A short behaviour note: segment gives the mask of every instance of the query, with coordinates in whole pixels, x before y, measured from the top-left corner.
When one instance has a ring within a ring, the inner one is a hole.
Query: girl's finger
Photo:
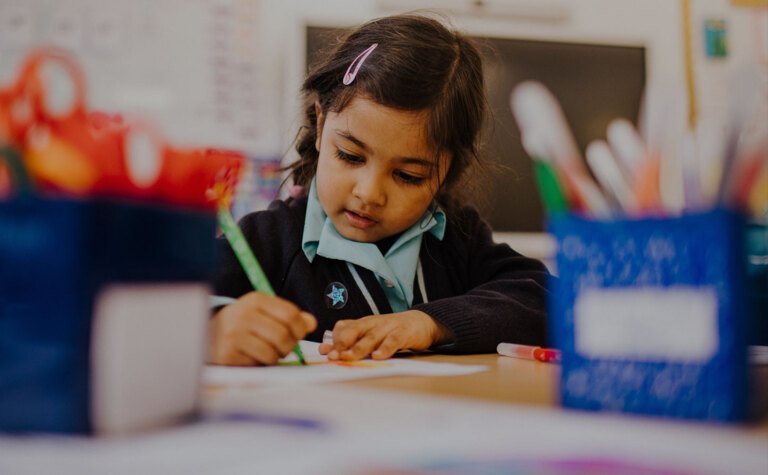
[[[291,318],[301,311],[296,305],[289,301],[276,296],[269,295],[256,291],[252,291],[240,298],[249,305],[253,309],[261,313],[268,314],[276,318]]]
[[[305,312],[297,312],[294,314],[283,313],[279,315],[269,314],[269,315],[286,327],[290,332],[294,340],[298,340],[302,339],[316,326],[316,322],[313,316]]]
[[[327,355],[332,349],[333,348],[331,344],[325,343],[321,343],[318,348],[319,353],[322,355]]]
[[[363,335],[350,349],[340,352],[339,356],[341,360],[348,361],[358,360],[370,355],[374,348],[376,348],[386,336],[386,332],[372,330]]]
[[[221,345],[214,348],[210,355],[210,363],[218,365],[245,366],[253,366],[257,362],[252,358],[232,345]]]
[[[304,328],[304,334],[300,336],[303,338],[308,333],[314,331],[317,327],[317,321],[315,317],[311,314],[307,312],[301,311],[301,317],[304,322],[305,327]]]
[[[238,350],[234,350],[227,358],[222,364],[233,366],[253,366],[259,363],[248,355],[243,352]]]
[[[283,356],[290,352],[298,339],[294,337],[290,329],[281,321],[276,320],[268,315],[263,315],[251,321],[248,329],[250,334],[255,335],[274,348],[279,355]]]
[[[263,314],[268,315],[283,324],[289,329],[295,340],[300,340],[317,327],[317,322],[311,314],[300,310],[297,306],[288,301],[278,297],[272,297],[268,304],[265,302],[259,309]]]
[[[385,337],[375,350],[371,353],[372,359],[381,360],[390,358],[399,350],[404,348],[404,340],[400,333],[396,332],[391,332]]]
[[[239,340],[238,345],[241,352],[254,360],[257,364],[266,365],[275,365],[281,356],[274,347],[254,334],[243,334]]]
[[[375,326],[374,320],[366,317],[358,320],[346,320],[337,322],[333,331],[333,348],[340,353],[349,349],[359,341],[369,330]]]

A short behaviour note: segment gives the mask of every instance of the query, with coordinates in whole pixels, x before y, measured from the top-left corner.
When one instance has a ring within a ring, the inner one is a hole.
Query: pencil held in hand
[[[240,229],[235,222],[228,208],[223,203],[219,205],[218,214],[218,219],[223,232],[227,239],[251,284],[255,290],[273,296],[276,294],[244,237]],[[302,366],[306,364],[300,345],[297,343],[293,350]]]

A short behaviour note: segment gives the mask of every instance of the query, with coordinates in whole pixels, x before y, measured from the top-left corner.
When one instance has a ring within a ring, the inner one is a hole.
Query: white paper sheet
[[[488,367],[481,365],[464,365],[423,361],[401,358],[377,361],[369,359],[355,362],[329,362],[325,356],[319,354],[318,350],[319,344],[314,342],[301,341],[300,344],[308,366],[288,365],[296,360],[295,355],[291,354],[280,362],[284,365],[269,367],[232,367],[209,365],[205,368],[203,380],[205,385],[220,386],[254,386],[284,384],[311,384],[378,377],[412,375],[417,376],[450,376],[470,374],[485,371]]]

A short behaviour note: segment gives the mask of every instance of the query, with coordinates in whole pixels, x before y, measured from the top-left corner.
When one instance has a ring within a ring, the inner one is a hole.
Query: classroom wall
[[[290,151],[290,144],[300,124],[298,91],[305,71],[305,28],[308,23],[315,26],[350,26],[377,16],[438,5],[455,13],[450,17],[455,26],[472,35],[624,45],[643,45],[647,48],[648,80],[666,83],[678,89],[682,100],[687,100],[682,0],[458,0],[425,1],[417,0],[199,0],[4,0],[0,5],[0,88],[12,79],[25,52],[39,44],[54,44],[75,51],[88,77],[88,99],[92,108],[150,117],[172,142],[239,149],[254,157],[280,158]],[[699,117],[717,117],[726,113],[736,71],[744,64],[758,71],[768,85],[768,7],[748,8],[733,6],[738,0],[690,0],[694,97]],[[703,23],[709,19],[725,19],[728,56],[714,58],[706,56]],[[524,236],[534,255],[547,254],[551,247],[536,236]]]
[[[304,27],[308,23],[318,26],[350,26],[375,16],[438,5],[455,12],[453,22],[468,33],[489,36],[648,46],[649,76],[684,89],[686,82],[680,1],[674,0],[485,0],[486,9],[474,10],[470,0],[332,0],[321,2],[308,0],[136,0],[129,2],[120,0],[3,0],[0,9],[0,86],[12,78],[25,51],[38,44],[55,44],[76,51],[89,78],[89,99],[94,107],[149,115],[161,122],[172,137],[246,149],[250,153],[281,154],[286,149],[298,125],[296,95],[304,70]],[[734,7],[731,0],[691,0],[696,97],[702,114],[718,114],[726,105],[731,72],[740,64],[750,64],[768,79],[768,9]],[[719,18],[726,19],[729,54],[726,58],[707,58],[704,53],[703,20]]]
[[[451,21],[458,28],[472,35],[622,45],[647,45],[649,62],[649,74],[666,76],[667,80],[682,87],[684,79],[681,69],[676,67],[676,57],[682,53],[682,45],[677,39],[676,25],[680,22],[676,2],[667,0],[654,0],[641,2],[606,0],[548,1],[535,2],[515,1],[486,2],[490,5],[487,11],[475,12],[467,8],[469,1],[412,2],[390,1],[334,2],[327,8],[311,1],[280,2],[276,0],[269,0],[264,3],[282,13],[283,25],[277,26],[277,21],[270,19],[271,27],[294,32],[289,36],[296,39],[295,43],[286,47],[300,51],[303,44],[303,28],[307,23],[317,26],[343,26],[356,24],[369,18],[438,4],[452,12]],[[304,58],[296,54],[286,54],[286,86],[290,92],[299,89],[301,73],[304,69]],[[289,94],[286,98],[285,110],[289,112],[285,122],[288,127],[296,123],[296,117],[290,115],[290,111],[299,110],[295,95]]]
[[[684,30],[681,1],[671,0],[603,0],[527,1],[499,0],[482,2],[489,6],[486,13],[473,11],[470,1],[423,2],[419,1],[338,1],[329,2],[265,0],[262,4],[266,13],[264,26],[277,34],[289,32],[277,46],[285,54],[273,54],[282,63],[281,78],[274,78],[284,89],[284,129],[294,130],[298,121],[292,112],[299,109],[294,92],[299,89],[305,58],[300,54],[304,43],[303,28],[307,23],[317,26],[340,26],[353,25],[371,17],[438,4],[455,13],[451,18],[456,26],[471,34],[489,36],[622,45],[645,45],[647,50],[649,82],[657,82],[678,89],[687,107]],[[691,0],[690,4],[694,99],[699,116],[716,116],[726,109],[733,79],[743,67],[758,70],[768,84],[768,7],[762,9],[737,7],[729,0]],[[704,21],[722,18],[727,24],[726,36],[729,50],[727,57],[709,58],[705,54]]]

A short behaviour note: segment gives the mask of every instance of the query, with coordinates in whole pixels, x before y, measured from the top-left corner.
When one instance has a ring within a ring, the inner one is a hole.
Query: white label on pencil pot
[[[595,359],[628,359],[642,361],[686,362],[706,362],[718,351],[717,304],[716,290],[710,287],[673,286],[667,287],[616,288],[585,289],[577,297],[574,309],[575,349],[582,356]]]
[[[104,434],[122,434],[176,422],[196,410],[199,393],[199,379],[206,352],[206,333],[210,312],[208,304],[209,288],[203,282],[158,283],[117,283],[104,287],[95,298],[93,322],[91,362],[92,374],[91,418],[94,432]]]

